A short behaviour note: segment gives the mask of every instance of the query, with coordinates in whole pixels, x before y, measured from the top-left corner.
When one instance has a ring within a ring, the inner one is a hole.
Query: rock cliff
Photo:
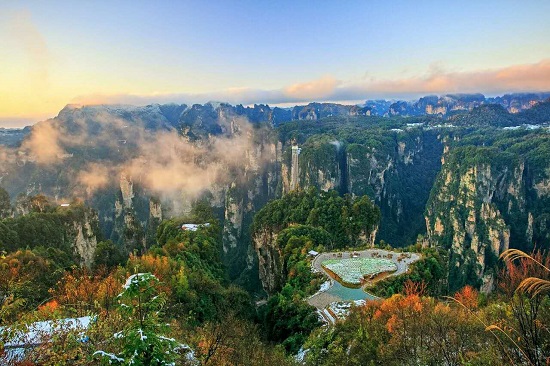
[[[538,189],[546,185],[550,160],[544,160],[542,155],[549,143],[548,134],[536,135],[528,135],[518,137],[508,146],[500,148],[477,146],[456,146],[445,149],[444,163],[432,190],[426,211],[426,226],[428,239],[432,245],[442,246],[450,250],[450,262],[449,285],[454,290],[466,283],[476,282],[481,285],[481,278],[485,284],[492,282],[497,258],[505,250],[512,246],[530,251],[535,243],[543,244],[549,240],[548,219],[550,211],[544,203],[548,201],[548,192]],[[482,290],[489,291],[491,286],[485,285]],[[529,144],[533,150],[524,148]]]

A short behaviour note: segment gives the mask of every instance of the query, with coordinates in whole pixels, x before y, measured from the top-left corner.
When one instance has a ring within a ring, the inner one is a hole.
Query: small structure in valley
[[[201,224],[183,224],[180,228],[184,231],[196,231],[200,228],[206,227],[210,226],[210,223],[205,223]]]
[[[308,255],[313,256],[311,257],[315,257],[319,254],[318,252],[314,250],[310,250],[308,253]]]
[[[298,188],[299,184],[299,156],[301,152],[301,148],[300,148],[296,145],[295,145],[291,147],[291,173],[290,186],[290,190],[294,190]]]

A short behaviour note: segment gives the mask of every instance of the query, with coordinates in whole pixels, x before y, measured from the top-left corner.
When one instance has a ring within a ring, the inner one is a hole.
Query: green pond
[[[377,299],[375,296],[365,292],[360,288],[352,288],[346,287],[341,284],[337,281],[333,279],[333,285],[325,293],[335,296],[339,298],[343,301],[351,301],[369,299],[367,300]]]

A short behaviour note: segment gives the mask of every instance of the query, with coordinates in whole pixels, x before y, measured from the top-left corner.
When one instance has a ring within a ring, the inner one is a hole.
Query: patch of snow
[[[5,361],[9,364],[24,358],[26,349],[35,347],[50,341],[51,337],[56,333],[74,331],[82,331],[80,335],[80,342],[86,342],[89,338],[83,335],[83,331],[87,329],[94,318],[90,316],[77,318],[68,318],[56,320],[42,321],[33,323],[22,329],[13,331],[13,335],[9,336],[4,345],[5,353],[0,358],[0,366]],[[0,332],[9,334],[11,330],[9,327],[0,327]]]
[[[297,362],[303,363],[305,358],[305,356],[309,351],[309,349],[304,350],[302,346],[294,357]]]
[[[156,277],[150,273],[138,273],[130,276],[127,280],[123,287],[124,289],[128,289],[132,284],[137,284],[141,281],[145,281]]]
[[[319,291],[319,292],[323,292],[327,291],[330,287],[331,285],[331,281],[329,280],[321,284]]]
[[[148,337],[143,334],[143,330],[142,329],[138,329],[138,333],[140,334],[140,340],[143,341],[147,339],[147,338]]]
[[[79,330],[83,330],[88,328],[92,318],[90,315],[85,317],[75,318],[70,318],[37,322],[32,324],[27,327],[26,331],[17,331],[14,337],[4,344],[4,347],[14,347],[23,346],[31,344],[40,344],[44,342],[56,332],[62,331]]]
[[[115,361],[120,362],[124,362],[125,360],[111,353],[108,353],[100,350],[93,353],[93,356],[100,355],[100,356],[109,358],[110,361],[109,362]]]
[[[169,338],[162,336],[158,336],[158,338],[162,340],[171,342],[175,342],[175,339],[173,338]]]

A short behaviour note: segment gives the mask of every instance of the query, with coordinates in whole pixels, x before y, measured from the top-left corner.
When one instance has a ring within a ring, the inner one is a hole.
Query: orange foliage
[[[59,303],[54,299],[38,307],[39,312],[46,314],[50,314],[54,312],[58,309],[59,305]]]
[[[137,268],[141,272],[150,272],[154,274],[160,281],[166,281],[174,271],[175,264],[167,257],[161,256],[155,256],[150,254],[146,254],[141,256],[136,256],[131,253],[128,266],[130,268]]]
[[[389,333],[394,333],[398,318],[396,314],[392,314],[391,316],[386,323],[386,329],[387,329]]]
[[[141,256],[130,255],[130,257],[127,268],[131,268],[140,272],[149,272],[155,275],[161,283],[160,290],[168,295],[170,294],[172,289],[169,283],[170,279],[177,277],[177,273],[179,272],[179,263],[169,257],[161,256],[157,256],[149,254],[146,254]]]
[[[471,286],[467,285],[464,287],[454,295],[454,299],[461,303],[467,308],[471,310],[478,308],[478,299],[479,295],[478,291]]]
[[[91,310],[96,310],[100,307],[108,311],[122,287],[121,281],[112,273],[100,272],[93,274],[85,268],[83,269],[76,269],[70,272],[66,272],[62,278],[58,283],[56,289],[50,290],[50,292],[61,305],[74,309],[78,316],[82,316]]]
[[[425,282],[424,281],[416,282],[411,281],[413,280],[408,279],[408,280],[404,282],[404,291],[405,295],[412,295],[423,296],[427,293],[426,292],[427,287]]]
[[[513,261],[505,261],[506,267],[501,272],[499,276],[499,288],[506,294],[511,297],[517,288],[523,280],[529,277],[535,277],[544,279],[548,279],[548,272],[534,261],[537,261],[550,269],[550,255],[546,255],[539,250],[532,252],[530,255],[534,260],[523,258]]]
[[[374,314],[374,318],[387,318],[386,325],[387,330],[391,333],[404,324],[404,322],[408,322],[421,316],[425,305],[426,300],[417,295],[409,295],[405,296],[400,294],[396,294],[382,302],[378,309]]]

